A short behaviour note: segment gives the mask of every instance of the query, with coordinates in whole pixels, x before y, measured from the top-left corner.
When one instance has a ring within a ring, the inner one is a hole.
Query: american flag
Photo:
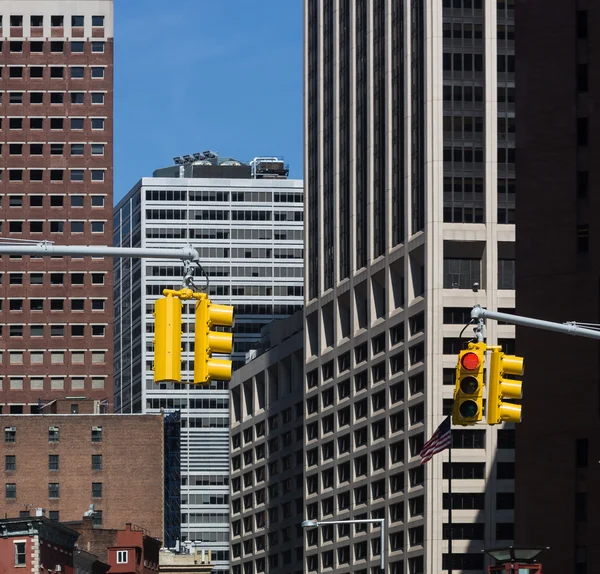
[[[451,445],[451,418],[449,415],[438,427],[430,439],[423,446],[420,452],[421,460],[422,465],[429,461],[434,455],[450,447]]]

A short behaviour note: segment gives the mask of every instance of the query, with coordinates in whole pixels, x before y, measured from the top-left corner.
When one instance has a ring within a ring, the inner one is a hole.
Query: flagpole
[[[448,451],[449,476],[448,481],[448,495],[449,499],[448,518],[449,531],[448,534],[448,573],[452,574],[453,570],[453,552],[452,548],[453,536],[452,511],[453,502],[452,497],[452,434],[450,440],[450,445]]]

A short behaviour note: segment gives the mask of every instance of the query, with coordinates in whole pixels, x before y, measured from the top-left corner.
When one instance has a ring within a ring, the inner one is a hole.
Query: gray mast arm
[[[487,318],[502,321],[511,324],[553,331],[561,333],[590,338],[600,340],[600,330],[596,330],[578,326],[574,323],[558,323],[521,316],[513,315],[505,313],[490,311],[481,307],[479,304],[472,308],[471,315],[471,319],[482,319]]]
[[[74,246],[68,245],[56,245],[46,241],[30,244],[0,243],[0,255],[60,256],[72,256],[79,257],[83,256],[102,257],[148,258],[167,259],[178,259],[184,261],[199,261],[200,256],[197,250],[189,245],[181,248],[134,248],[88,245]]]

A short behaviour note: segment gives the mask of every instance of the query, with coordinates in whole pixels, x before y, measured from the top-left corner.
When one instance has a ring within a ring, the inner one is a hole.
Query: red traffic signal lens
[[[468,352],[462,356],[460,361],[463,368],[467,370],[476,370],[480,364],[480,360],[477,354],[472,352]]]

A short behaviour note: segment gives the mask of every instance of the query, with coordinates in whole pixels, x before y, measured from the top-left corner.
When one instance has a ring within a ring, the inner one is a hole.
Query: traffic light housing
[[[231,379],[232,371],[232,360],[218,359],[212,359],[212,353],[231,354],[233,345],[232,333],[210,330],[215,326],[233,326],[233,306],[213,304],[205,293],[201,293],[196,304],[195,321],[194,384],[209,384],[212,379],[225,380]]]
[[[181,381],[181,366],[182,304],[181,300],[170,293],[164,297],[157,300],[155,304],[154,353],[154,382]]]
[[[486,345],[481,343],[469,343],[466,350],[460,351],[457,364],[452,419],[453,424],[466,426],[474,424],[482,419],[483,411],[484,370]]]
[[[512,403],[504,402],[503,399],[522,399],[522,381],[515,379],[508,379],[502,378],[506,375],[522,377],[524,370],[524,358],[505,354],[501,351],[501,347],[491,349],[487,403],[486,411],[487,423],[492,425],[504,422],[521,423],[521,405]]]

